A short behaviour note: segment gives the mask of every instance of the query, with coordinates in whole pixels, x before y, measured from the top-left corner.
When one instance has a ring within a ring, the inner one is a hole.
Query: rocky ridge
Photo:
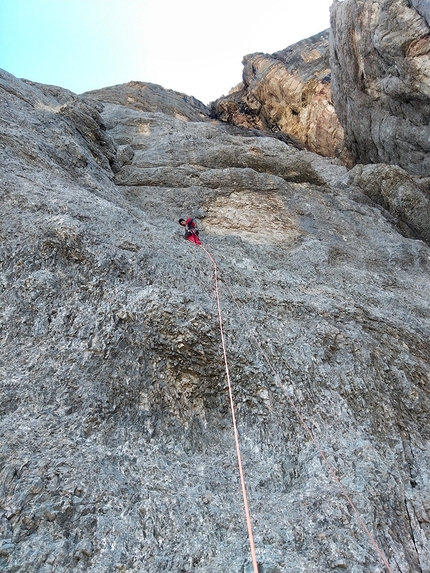
[[[243,81],[227,95],[218,99],[211,106],[212,115],[217,118],[230,124],[258,129],[268,132],[279,133],[309,150],[330,157],[339,157],[348,163],[349,155],[344,146],[344,135],[331,100],[329,50],[329,29],[312,37],[299,42],[271,55],[258,53],[248,55],[243,58]]]
[[[360,188],[395,217],[403,233],[429,241],[430,197],[428,175],[429,148],[428,85],[430,55],[428,40],[430,35],[428,3],[416,0],[410,4],[405,0],[388,0],[383,4],[345,0],[332,5],[332,28],[271,55],[258,53],[244,56],[243,82],[211,105],[211,115],[229,124],[261,130],[301,149],[306,148],[323,156],[337,157],[348,167],[359,164],[351,173],[349,183]],[[362,163],[367,165],[363,172]]]
[[[192,96],[172,90],[167,90],[159,85],[146,82],[138,82],[134,81],[124,85],[120,85],[87,92],[87,96],[105,103],[112,103],[122,105],[134,110],[146,112],[158,112],[173,116],[177,119],[196,121],[204,121],[208,119],[209,115],[209,110],[204,104]]]
[[[217,322],[212,267],[204,252],[184,241],[176,219],[189,214],[199,217],[204,243],[219,262],[224,323],[259,567],[263,573],[349,571],[356,573],[383,572],[384,566],[296,417],[287,395],[295,402],[395,572],[430,571],[429,407],[430,359],[429,281],[430,255],[428,230],[426,179],[389,165],[359,165],[349,172],[338,160],[325,158],[258,131],[227,125],[209,117],[197,101],[161,88],[134,83],[79,96],[60,88],[23,81],[1,72],[1,231],[0,568],[8,573],[117,572],[251,572]],[[274,379],[244,321],[243,314],[280,376]]]
[[[242,82],[211,105],[212,116],[228,123],[282,134],[286,142],[295,143],[324,156],[340,158],[345,165],[386,163],[402,167],[411,175],[425,177],[430,175],[429,160],[429,134],[430,10],[428,2],[420,0],[386,0],[376,3],[371,0],[346,0],[334,2],[331,9],[331,29],[270,55],[258,53],[245,56]]]

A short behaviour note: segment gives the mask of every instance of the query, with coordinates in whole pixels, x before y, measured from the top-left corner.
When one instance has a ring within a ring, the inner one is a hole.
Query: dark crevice
[[[409,512],[407,500],[406,499],[404,500],[406,512],[408,519],[410,527],[410,533],[417,557],[417,563],[419,567],[419,572],[423,573],[423,570],[421,566],[419,553],[417,545],[415,540],[413,527],[412,524],[411,517]]]

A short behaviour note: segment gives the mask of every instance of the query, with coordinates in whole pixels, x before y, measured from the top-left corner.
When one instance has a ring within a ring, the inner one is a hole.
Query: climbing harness
[[[315,447],[333,479],[340,489],[370,541],[389,573],[393,573],[387,559],[369,530],[355,505],[337,475],[335,470],[328,460],[326,456],[308,425],[291,397],[285,388],[280,377],[263,348],[236,300],[227,282],[226,284],[227,288],[245,324],[247,329],[260,351],[263,357],[270,369],[277,383],[286,396],[298,419]],[[258,567],[257,562],[248,502],[243,471],[239,440],[234,409],[233,394],[228,365],[222,319],[218,279],[218,267],[214,259],[208,250],[201,243],[199,246],[206,254],[213,265],[216,297],[220,332],[226,372],[236,448],[242,492],[247,524],[249,541],[254,573],[258,573]]]
[[[185,233],[184,238],[189,241],[195,243],[198,245],[202,244],[199,238],[199,231],[197,228],[193,218],[189,217],[187,220],[183,219],[179,219],[179,224],[185,227]]]

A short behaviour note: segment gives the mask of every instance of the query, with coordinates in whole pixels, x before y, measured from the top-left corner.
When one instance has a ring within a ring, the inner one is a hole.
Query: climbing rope
[[[305,421],[297,407],[289,394],[286,390],[281,379],[261,345],[252,330],[245,316],[242,312],[229,287],[226,285],[246,325],[248,330],[256,343],[273,374],[278,386],[282,389],[301,424],[307,433],[329,471],[332,477],[338,486],[354,512],[359,522],[363,528],[372,544],[383,562],[389,573],[393,572],[386,558],[361,516],[361,515],[338,477],[335,470],[328,460],[324,452],[321,448],[313,433]]]
[[[326,456],[305,420],[289,394],[286,390],[279,375],[270,360],[253,331],[249,323],[236,300],[227,282],[226,286],[245,324],[247,329],[263,356],[273,374],[276,381],[286,396],[298,419],[314,445],[333,479],[336,483],[352,509],[374,548],[384,564],[389,573],[393,573],[387,559],[369,530],[355,505],[337,475],[335,470],[328,460]],[[258,573],[258,568],[256,558],[247,498],[240,451],[239,442],[234,411],[234,405],[231,385],[228,367],[222,321],[218,280],[218,268],[214,259],[210,253],[203,245],[199,245],[211,261],[214,269],[216,295],[221,337],[229,392],[236,446],[243,497],[247,522],[254,573]]]
[[[207,249],[203,245],[199,245],[209,258],[213,264],[215,285],[215,289],[219,322],[220,333],[222,345],[224,360],[226,375],[228,386],[231,413],[233,425],[237,459],[238,463],[243,500],[246,517],[247,526],[250,549],[254,573],[258,573],[258,569],[251,521],[248,501],[242,464],[242,460],[239,441],[239,437],[237,428],[232,388],[229,371],[226,349],[222,318],[219,290],[217,266],[215,261]]]

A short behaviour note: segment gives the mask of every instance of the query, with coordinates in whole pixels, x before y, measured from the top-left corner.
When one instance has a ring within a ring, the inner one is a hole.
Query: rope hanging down
[[[220,333],[224,359],[226,375],[228,386],[230,404],[234,433],[236,449],[240,478],[244,507],[246,516],[248,535],[250,545],[250,549],[254,573],[258,573],[258,568],[249,509],[242,463],[236,420],[234,409],[234,405],[233,396],[228,364],[224,334],[222,321],[222,317],[219,292],[217,266],[215,261],[209,252],[201,245],[199,245],[207,255],[213,264],[215,285]]]
[[[300,412],[291,397],[285,389],[279,375],[252,330],[245,316],[241,310],[231,290],[227,284],[227,288],[235,303],[245,323],[247,328],[263,356],[280,388],[282,389],[302,426],[307,433],[329,471],[333,479],[338,486],[354,512],[360,524],[363,528],[373,546],[383,562],[389,573],[393,573],[387,559],[369,530],[355,505],[337,475],[335,470],[328,460],[308,425],[306,423]]]
[[[359,512],[337,475],[335,470],[328,460],[326,456],[312,432],[299,411],[291,397],[285,389],[280,377],[254,333],[246,318],[227,283],[226,284],[227,288],[241,316],[245,323],[246,327],[262,354],[280,388],[282,389],[301,424],[307,433],[329,471],[330,474],[340,489],[356,516],[359,522],[389,573],[393,573],[387,559],[369,530]],[[199,245],[205,252],[213,264],[215,277],[216,293],[222,343],[228,383],[236,444],[243,495],[251,549],[251,554],[253,559],[254,573],[258,573],[258,568],[255,556],[255,551],[250,520],[244,480],[243,476],[239,444],[233,405],[232,390],[229,376],[222,323],[218,281],[217,265],[210,253],[201,245]]]

